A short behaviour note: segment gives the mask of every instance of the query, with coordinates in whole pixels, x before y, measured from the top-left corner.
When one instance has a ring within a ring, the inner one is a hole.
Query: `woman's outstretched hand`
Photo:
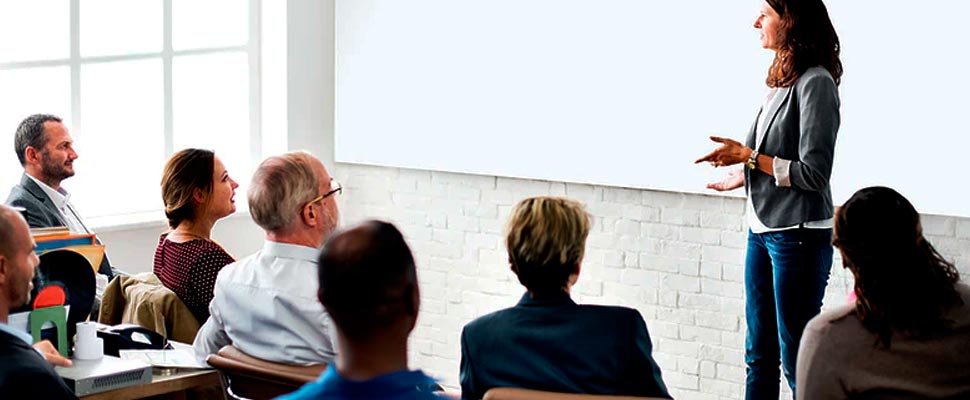
[[[722,145],[706,155],[696,160],[695,164],[703,162],[709,162],[713,167],[728,166],[746,162],[751,154],[752,150],[738,142],[732,139],[713,136],[709,138],[715,142],[723,144]]]
[[[719,182],[710,183],[705,187],[718,191],[728,191],[736,189],[744,185],[745,180],[745,176],[742,169],[735,169],[737,170],[730,171],[725,179]]]

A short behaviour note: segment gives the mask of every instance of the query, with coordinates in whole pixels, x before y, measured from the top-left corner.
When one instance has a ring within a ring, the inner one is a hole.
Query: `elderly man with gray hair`
[[[318,286],[316,279],[319,248],[338,225],[338,211],[334,195],[340,193],[341,187],[330,176],[320,160],[305,152],[292,152],[264,160],[254,173],[248,192],[249,210],[254,221],[265,231],[266,240],[262,249],[256,253],[226,266],[218,275],[212,301],[209,306],[210,316],[193,341],[196,355],[200,362],[226,345],[231,344],[246,354],[268,361],[298,365],[331,364],[335,356],[332,322],[320,303],[316,301]]]

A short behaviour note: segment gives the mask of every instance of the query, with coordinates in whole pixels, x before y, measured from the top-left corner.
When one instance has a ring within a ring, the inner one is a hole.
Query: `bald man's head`
[[[412,254],[400,231],[391,224],[380,221],[367,221],[358,226],[332,236],[323,249],[319,258],[319,298],[338,327],[350,340],[366,340],[393,325],[409,321],[412,325],[407,327],[408,332],[412,327],[418,312],[418,292],[415,264]]]
[[[5,304],[4,307],[11,308],[19,307],[29,301],[35,269],[40,260],[34,252],[35,244],[30,234],[28,225],[19,212],[5,205],[0,205],[0,296]]]
[[[8,206],[0,204],[0,255],[8,255],[14,244],[12,240],[16,237],[15,232],[15,223],[16,217],[20,215],[18,211]]]

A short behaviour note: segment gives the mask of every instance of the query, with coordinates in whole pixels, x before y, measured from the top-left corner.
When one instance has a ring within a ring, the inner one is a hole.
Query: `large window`
[[[75,163],[76,176],[63,182],[72,195],[72,201],[86,218],[160,211],[161,207],[159,184],[164,161],[175,151],[188,147],[210,148],[223,160],[232,176],[243,185],[262,155],[285,148],[285,134],[273,126],[274,135],[264,138],[263,104],[270,104],[269,116],[280,122],[279,100],[267,103],[262,96],[262,0],[35,0],[0,2],[0,129],[8,139],[0,142],[0,180],[0,197],[20,179],[21,168],[12,148],[12,135],[22,118],[34,113],[51,113],[63,118],[75,141],[79,158]],[[285,21],[285,2],[265,2],[273,10],[271,24],[281,30],[280,14]],[[285,70],[277,59],[270,64],[273,71]],[[267,90],[279,99],[279,88]]]

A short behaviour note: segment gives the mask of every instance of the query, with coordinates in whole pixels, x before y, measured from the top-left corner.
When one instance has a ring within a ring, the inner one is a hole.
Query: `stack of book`
[[[97,239],[95,234],[82,234],[72,233],[65,227],[53,227],[49,228],[34,228],[30,230],[36,244],[35,252],[39,255],[42,255],[52,251],[70,251],[75,252],[81,255],[90,263],[93,272],[97,273],[99,267],[104,256],[104,246],[98,243]]]

